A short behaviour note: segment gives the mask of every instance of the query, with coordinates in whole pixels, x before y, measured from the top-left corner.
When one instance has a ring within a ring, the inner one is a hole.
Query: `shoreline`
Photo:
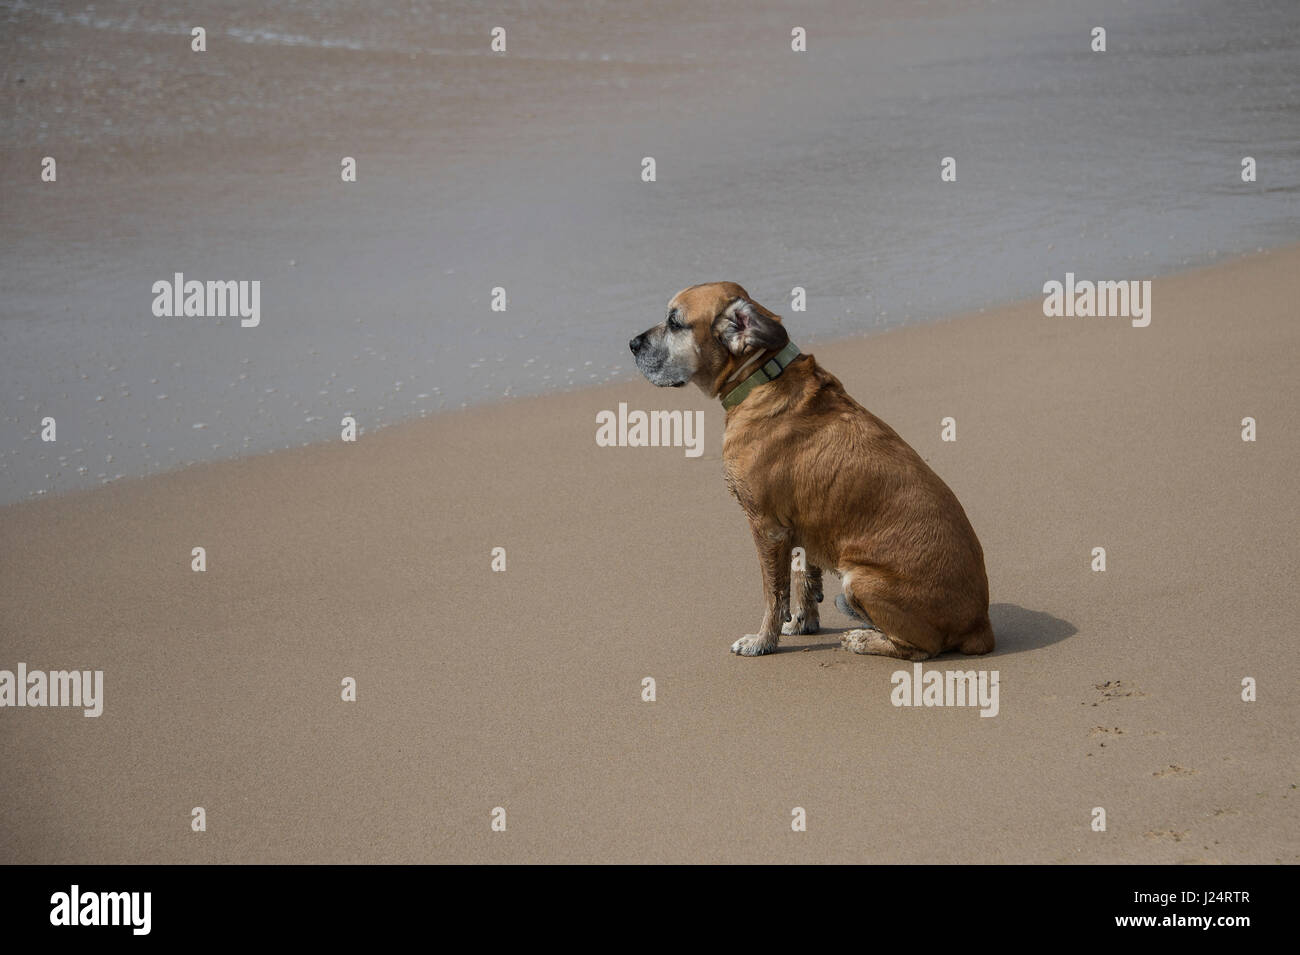
[[[537,393],[481,399],[460,408],[441,408],[373,426],[359,428],[357,433],[371,435],[433,419],[484,409],[501,408],[587,392],[602,392],[645,380],[633,370],[624,372],[624,377],[593,385],[585,384]],[[264,450],[248,454],[184,462],[163,470],[141,475],[129,475],[89,488],[76,488],[50,495],[34,492],[30,497],[0,505],[0,514],[6,509],[45,501],[62,500],[74,495],[89,494],[126,482],[153,479],[189,469],[246,460],[308,448],[327,446],[337,443],[337,437]],[[992,312],[1030,308],[1037,299],[1022,299],[1015,301],[965,310],[948,315],[901,325],[869,329],[845,336],[823,339],[813,335],[799,340],[821,349],[831,350],[906,331],[927,328],[942,328],[952,323],[964,322]],[[1300,242],[1225,257],[1215,261],[1168,273],[1144,281],[1166,281],[1186,276],[1193,276],[1271,255],[1286,255],[1300,250]],[[1043,316],[1043,321],[1120,321],[1106,316]],[[787,314],[775,309],[794,330],[800,318],[799,313]],[[647,310],[645,325],[653,324],[653,310]]]

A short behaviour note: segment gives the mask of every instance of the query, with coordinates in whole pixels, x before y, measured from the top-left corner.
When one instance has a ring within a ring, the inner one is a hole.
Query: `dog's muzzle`
[[[636,367],[652,384],[662,387],[681,387],[689,380],[690,374],[677,367],[665,347],[661,336],[656,338],[653,329],[630,339],[629,346],[634,356]]]

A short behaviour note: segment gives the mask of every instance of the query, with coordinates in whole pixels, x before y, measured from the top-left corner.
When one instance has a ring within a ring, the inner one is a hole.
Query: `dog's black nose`
[[[638,353],[644,342],[644,335],[639,335],[631,339],[629,344],[631,350],[634,354]]]

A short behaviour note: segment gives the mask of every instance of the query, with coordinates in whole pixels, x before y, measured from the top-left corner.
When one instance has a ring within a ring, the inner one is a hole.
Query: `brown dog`
[[[988,586],[981,545],[955,495],[898,434],[847,395],[838,379],[792,345],[779,317],[751,300],[743,288],[733,283],[714,283],[686,288],[669,302],[667,320],[630,340],[637,366],[652,384],[677,387],[692,382],[723,402],[726,413],[723,453],[727,483],[747,515],[760,558],[768,606],[758,633],[744,636],[730,647],[734,653],[750,656],[775,651],[781,634],[818,632],[823,567],[841,576],[844,593],[836,605],[864,626],[844,633],[841,643],[852,651],[920,661],[953,648],[967,654],[985,654],[995,647],[988,612]],[[792,550],[803,547],[807,570],[792,570]]]

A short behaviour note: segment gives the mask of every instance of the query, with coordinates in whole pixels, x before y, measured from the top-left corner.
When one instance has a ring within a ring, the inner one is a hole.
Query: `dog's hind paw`
[[[889,643],[884,633],[875,627],[849,630],[841,635],[841,647],[852,652],[861,654],[882,653],[881,647],[889,647]]]
[[[766,638],[756,634],[749,634],[735,641],[731,646],[731,652],[744,656],[757,656],[773,652],[777,649],[778,643],[775,639]]]

